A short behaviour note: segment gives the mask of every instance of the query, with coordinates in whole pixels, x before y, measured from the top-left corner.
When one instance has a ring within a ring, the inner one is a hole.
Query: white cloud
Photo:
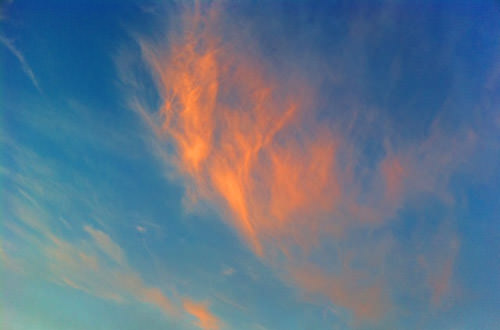
[[[108,235],[101,231],[93,228],[87,225],[84,228],[86,232],[90,234],[101,251],[103,252],[116,262],[119,264],[124,264],[124,254],[122,250],[119,245],[112,241]]]
[[[17,59],[21,65],[23,71],[29,78],[38,91],[41,93],[42,91],[39,85],[38,80],[35,75],[31,67],[26,60],[24,56],[18,48],[14,45],[12,41],[3,36],[0,35],[0,43],[4,45]]]

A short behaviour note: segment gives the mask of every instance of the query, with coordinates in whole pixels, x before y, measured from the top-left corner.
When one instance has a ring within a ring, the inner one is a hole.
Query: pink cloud
[[[215,330],[220,329],[221,325],[221,321],[213,314],[211,313],[206,304],[202,303],[198,303],[193,301],[189,299],[184,299],[183,306],[187,313],[191,314],[193,316],[197,319],[196,325],[202,329],[207,330]]]
[[[340,274],[329,274],[315,266],[309,265],[308,267],[296,268],[290,270],[293,280],[297,282],[299,286],[305,289],[309,292],[325,296],[331,300],[334,304],[348,309],[352,311],[358,320],[372,321],[379,319],[388,308],[387,297],[385,297],[384,288],[378,283],[363,284],[362,278],[366,275],[352,270],[345,270]]]

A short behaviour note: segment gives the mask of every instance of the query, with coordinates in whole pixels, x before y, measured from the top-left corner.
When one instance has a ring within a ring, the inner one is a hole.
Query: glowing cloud
[[[251,59],[217,37],[212,30],[217,16],[213,9],[205,16],[197,12],[185,16],[185,31],[179,36],[174,36],[168,55],[157,54],[150,48],[144,46],[144,51],[156,73],[164,103],[160,111],[162,119],[161,130],[168,136],[176,151],[172,158],[177,170],[191,183],[188,192],[190,201],[200,198],[212,200],[228,213],[227,219],[258,255],[263,256],[265,239],[287,238],[291,235],[305,245],[310,244],[309,237],[292,227],[301,223],[314,221],[314,214],[332,211],[340,194],[338,180],[335,176],[337,140],[326,130],[316,129],[315,135],[308,134],[302,124],[306,116],[307,86],[298,85],[294,90],[301,92],[289,94],[283,93],[283,83],[267,73],[263,64]]]
[[[188,313],[195,317],[199,321],[195,324],[202,329],[207,330],[215,330],[220,329],[221,322],[216,316],[211,313],[205,304],[201,303],[197,303],[186,298],[183,302],[183,306],[187,313]]]
[[[362,254],[362,250],[376,249],[377,244],[355,240],[351,234],[356,230],[380,226],[396,216],[398,209],[407,201],[420,192],[429,192],[446,197],[443,184],[457,161],[464,158],[466,148],[458,148],[456,144],[444,150],[441,146],[458,138],[447,138],[440,134],[437,123],[433,124],[430,137],[421,144],[416,143],[394,153],[389,146],[375,166],[362,163],[348,129],[334,129],[332,124],[320,122],[314,108],[315,90],[302,78],[288,79],[257,56],[246,52],[251,41],[236,32],[237,37],[221,32],[221,17],[225,12],[215,5],[202,8],[199,4],[193,9],[185,9],[180,28],[169,34],[169,48],[141,41],[142,53],[152,69],[162,101],[159,111],[151,113],[135,103],[137,109],[161,140],[169,142],[168,152],[161,154],[186,184],[188,207],[192,207],[201,199],[216,205],[226,221],[233,227],[255,254],[274,267],[286,270],[289,276],[283,276],[308,292],[325,295],[335,304],[351,310],[358,319],[378,319],[390,306],[390,285],[373,275],[373,265],[383,261],[387,254],[364,259],[369,266],[356,269],[340,265],[333,276],[319,265],[310,263],[309,257],[314,251],[329,254],[321,244],[350,240],[352,254]],[[438,281],[434,286],[437,292],[444,286]],[[307,264],[311,266],[296,269],[296,264]],[[467,137],[463,146],[472,145]]]

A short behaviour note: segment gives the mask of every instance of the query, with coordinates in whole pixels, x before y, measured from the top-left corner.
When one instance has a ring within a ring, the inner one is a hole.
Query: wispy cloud
[[[183,300],[183,305],[186,311],[193,316],[198,320],[196,324],[198,326],[202,329],[207,330],[215,330],[220,329],[221,325],[221,321],[213,314],[210,311],[205,303],[198,303],[188,299]]]
[[[84,227],[85,231],[89,233],[92,237],[99,248],[112,259],[119,264],[124,264],[124,257],[123,252],[119,246],[111,240],[111,238],[103,232],[99,230],[93,228],[88,225]]]
[[[141,272],[131,266],[128,260],[126,252],[104,229],[89,223],[82,223],[77,212],[73,212],[73,218],[69,217],[65,221],[73,224],[69,226],[59,220],[58,210],[49,207],[55,201],[68,202],[61,197],[67,194],[82,199],[88,198],[85,192],[69,190],[66,182],[59,177],[57,162],[45,159],[35,152],[11,140],[4,140],[3,143],[8,146],[12,156],[20,166],[7,169],[1,173],[2,179],[8,182],[2,192],[2,203],[8,206],[1,211],[6,220],[2,222],[2,244],[0,248],[0,260],[5,267],[2,271],[18,273],[21,281],[30,281],[34,275],[39,280],[55,283],[63,287],[74,289],[117,304],[134,303],[141,303],[149,305],[161,311],[167,320],[181,324],[191,323],[190,314],[183,306],[183,299],[191,299],[175,291],[176,283],[171,283],[168,289],[150,284],[143,277]],[[92,213],[100,213],[94,209]]]
[[[170,161],[191,184],[188,190],[187,200],[211,199],[227,211],[227,218],[258,255],[264,255],[262,244],[266,237],[277,236],[289,230],[292,213],[296,222],[305,217],[314,218],[313,214],[332,211],[339,196],[339,182],[333,178],[336,168],[335,160],[338,141],[326,129],[318,128],[312,137],[301,128],[300,120],[305,117],[306,86],[295,86],[296,93],[292,96],[282,93],[282,83],[267,73],[260,63],[222,43],[211,30],[213,23],[209,18],[216,16],[214,11],[205,16],[195,13],[186,18],[186,30],[184,35],[174,37],[169,55],[157,54],[145,45],[142,49],[157,74],[165,102],[160,112],[163,123],[157,128],[170,138],[177,152],[170,157]],[[202,23],[208,27],[200,32],[197,27]],[[295,237],[308,245],[307,237]],[[200,42],[204,44],[203,48],[196,47]],[[297,236],[301,231],[294,231]]]
[[[290,270],[295,281],[309,292],[326,296],[338,305],[348,309],[354,311],[355,317],[360,320],[375,320],[381,317],[388,307],[387,302],[384,300],[386,296],[383,292],[384,288],[379,284],[371,284],[369,280],[367,285],[362,283],[366,280],[366,274],[357,272],[351,269],[343,271],[342,275],[329,274],[317,267],[311,266]]]
[[[20,64],[23,71],[28,77],[36,88],[40,93],[42,92],[38,80],[35,75],[31,67],[20,50],[15,46],[13,42],[4,36],[0,35],[0,43],[2,44],[16,57]]]
[[[445,224],[441,225],[437,233],[428,244],[428,248],[432,250],[440,249],[441,253],[437,254],[433,253],[426,253],[418,256],[418,264],[422,269],[427,282],[427,285],[431,293],[431,303],[436,306],[441,306],[453,293],[452,289],[454,284],[453,278],[453,274],[460,246],[459,238],[454,235],[449,229],[449,224]]]
[[[85,231],[90,235],[89,239],[84,238],[70,242],[54,234],[43,223],[31,228],[39,231],[43,236],[38,239],[26,233],[21,228],[17,235],[23,236],[26,244],[39,248],[42,253],[43,259],[42,266],[46,263],[47,270],[43,272],[47,279],[61,285],[85,292],[88,294],[120,304],[131,301],[135,301],[155,306],[170,320],[188,321],[187,315],[192,315],[198,319],[193,323],[203,329],[219,329],[222,323],[218,317],[211,313],[205,303],[198,303],[187,297],[182,298],[182,302],[173,301],[158,287],[147,285],[139,273],[128,266],[123,252],[116,255],[117,250],[122,251],[118,245],[110,239],[108,235],[89,226],[85,226]],[[116,261],[111,263],[102,257],[101,252],[111,257]],[[2,259],[7,261],[7,256],[0,250]],[[110,255],[110,246],[114,252]],[[22,262],[29,262],[27,259]]]
[[[85,230],[89,235],[89,239],[84,238],[70,242],[62,237],[56,235],[39,219],[26,217],[20,214],[20,218],[33,229],[39,232],[43,236],[29,236],[23,229],[19,229],[18,235],[20,234],[24,237],[25,243],[37,248],[42,252],[43,260],[40,267],[48,267],[48,272],[44,271],[47,278],[59,284],[83,291],[89,294],[119,303],[122,303],[131,299],[153,305],[160,309],[168,317],[178,317],[180,311],[159,288],[146,285],[138,272],[130,268],[127,264],[121,248],[114,242],[104,232],[96,230],[89,226],[85,226]],[[102,257],[102,253],[111,257],[115,262],[110,262]]]
[[[351,310],[358,319],[380,319],[391,306],[391,283],[377,274],[376,265],[382,262],[386,268],[392,263],[385,261],[390,252],[384,241],[365,241],[359,238],[358,232],[385,228],[405,205],[418,203],[420,196],[432,197],[449,206],[453,205],[453,198],[447,188],[450,177],[466,160],[476,142],[474,131],[466,130],[451,134],[445,133],[438,117],[432,123],[427,138],[392,144],[389,136],[377,136],[383,149],[380,155],[367,161],[362,150],[374,139],[365,132],[356,132],[351,125],[343,126],[320,120],[315,101],[319,93],[300,72],[284,74],[256,54],[258,48],[248,36],[235,32],[221,33],[225,12],[221,6],[198,6],[187,6],[178,28],[168,36],[168,46],[139,40],[143,55],[150,66],[163,102],[159,109],[149,109],[135,97],[133,105],[160,140],[169,141],[162,153],[163,158],[185,182],[187,207],[194,208],[200,199],[216,205],[227,221],[256,255],[273,267],[286,269],[288,279],[307,292],[325,296],[335,304]],[[311,262],[311,255],[326,255],[343,248],[331,246],[332,240],[351,247],[344,251],[352,262],[338,263],[333,272],[322,264]],[[367,124],[355,114],[339,115],[341,123],[350,122],[362,127]],[[364,251],[383,250],[375,257],[366,257]],[[437,291],[445,285],[446,280],[432,281]],[[450,278],[452,268],[448,267],[443,277]],[[365,266],[353,267],[360,259]]]

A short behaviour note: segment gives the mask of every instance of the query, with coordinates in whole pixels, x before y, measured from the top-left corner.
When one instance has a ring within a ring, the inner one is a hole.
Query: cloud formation
[[[393,0],[356,4],[351,1],[168,1],[124,1],[111,6],[58,1],[12,3],[12,17],[4,20],[5,34],[0,37],[8,72],[18,76],[5,82],[0,135],[0,277],[6,284],[1,291],[3,328],[63,328],[69,320],[74,328],[260,328],[431,328],[448,327],[486,328],[498,320],[495,303],[500,292],[498,266],[490,261],[497,246],[500,147],[498,11],[491,0],[480,5],[434,1],[419,5]],[[44,86],[37,73],[49,78],[42,94],[30,87]],[[109,67],[112,58],[118,70]]]
[[[336,151],[338,143],[336,138],[318,124],[313,124],[314,132],[307,132],[300,122],[308,117],[305,106],[307,99],[307,86],[297,86],[292,96],[283,92],[282,82],[268,74],[259,62],[223,43],[211,29],[217,12],[210,11],[204,15],[198,12],[186,14],[183,35],[174,36],[168,55],[160,54],[145,46],[144,51],[158,77],[164,102],[160,112],[162,120],[160,131],[172,141],[176,151],[170,159],[179,172],[190,182],[187,198],[192,201],[200,199],[210,199],[217,203],[228,215],[228,219],[257,255],[264,255],[263,244],[269,239],[294,237],[309,246],[308,237],[292,227],[302,222],[305,217],[310,218],[308,227],[316,231],[311,224],[316,215],[333,211],[340,193],[338,181],[342,175],[336,176]],[[200,30],[201,24],[207,28]]]
[[[193,316],[198,320],[196,325],[202,329],[207,330],[215,330],[220,329],[221,325],[221,321],[214,315],[210,312],[206,304],[200,303],[195,302],[188,299],[183,300],[183,306],[186,311]]]
[[[55,219],[57,212],[48,207],[53,200],[62,201],[61,196],[68,192],[68,185],[58,177],[57,164],[41,158],[39,154],[9,140],[3,140],[4,143],[22,166],[10,169],[1,169],[2,175],[8,174],[9,182],[4,201],[7,206],[4,212],[5,220],[2,224],[2,230],[10,233],[0,247],[0,260],[5,268],[26,280],[35,277],[61,286],[78,290],[90,295],[118,304],[139,303],[150,305],[160,311],[168,321],[180,323],[193,323],[188,319],[192,312],[183,307],[184,299],[190,301],[197,311],[197,302],[186,296],[180,295],[175,289],[175,283],[171,283],[168,291],[161,287],[148,283],[140,272],[129,264],[126,252],[110,235],[90,224],[80,223],[77,214],[70,227],[67,222]],[[210,314],[216,321],[221,322],[215,315]],[[83,192],[78,195],[71,195],[83,197]],[[210,312],[206,309],[201,311]]]
[[[35,87],[39,92],[42,92],[41,88],[40,88],[38,80],[35,75],[31,67],[26,60],[23,54],[14,44],[11,40],[1,35],[0,36],[0,43],[4,45],[16,58],[19,62],[23,71],[31,81]],[[1,22],[2,14],[0,10],[0,20]]]
[[[370,118],[384,115],[373,111],[346,113],[333,109],[339,124],[321,118],[318,100],[320,93],[300,70],[284,73],[260,56],[258,44],[225,20],[226,10],[222,5],[203,5],[198,3],[193,7],[185,6],[179,23],[165,39],[168,43],[140,41],[142,53],[154,76],[162,103],[159,109],[151,110],[137,102],[133,104],[161,141],[167,141],[161,156],[185,182],[187,207],[194,208],[201,199],[216,206],[225,220],[257,256],[276,269],[285,270],[285,278],[307,292],[325,296],[333,303],[350,311],[359,319],[373,321],[381,318],[391,306],[391,283],[377,271],[377,265],[403,276],[403,272],[386,258],[397,249],[411,249],[405,243],[389,245],[390,239],[363,240],[361,233],[369,234],[376,230],[390,232],[389,225],[403,207],[418,205],[424,199],[435,199],[451,207],[455,202],[447,188],[450,178],[466,161],[478,139],[471,129],[446,134],[439,116],[434,119],[425,138],[409,141],[393,141],[383,129],[376,138],[382,150],[376,157],[367,158],[363,150],[374,143]],[[434,293],[430,299],[435,301],[446,292],[452,272],[450,265],[431,281]],[[323,261],[336,254],[343,254],[332,269],[312,260],[320,256]],[[406,251],[413,260],[417,258],[415,251]],[[365,251],[379,251],[371,256]]]
[[[88,225],[83,228],[90,235],[91,241],[83,240],[73,243],[55,235],[46,227],[37,220],[33,220],[39,227],[47,241],[34,239],[19,228],[17,234],[24,235],[30,245],[38,246],[42,252],[48,271],[44,273],[52,282],[78,290],[97,297],[118,303],[124,303],[133,300],[154,306],[159,309],[169,320],[181,320],[186,317],[185,313],[195,316],[198,320],[193,323],[203,329],[219,329],[221,322],[215,315],[211,313],[206,305],[184,297],[182,303],[173,302],[159,287],[147,285],[139,273],[128,266],[123,251],[107,234]],[[114,264],[102,258],[103,254],[113,259]],[[2,250],[1,259],[8,259]]]
[[[84,228],[86,232],[90,234],[90,235],[94,240],[97,246],[107,255],[118,264],[124,264],[124,259],[123,252],[119,246],[111,240],[111,238],[103,232],[99,230],[93,228],[87,225]]]

